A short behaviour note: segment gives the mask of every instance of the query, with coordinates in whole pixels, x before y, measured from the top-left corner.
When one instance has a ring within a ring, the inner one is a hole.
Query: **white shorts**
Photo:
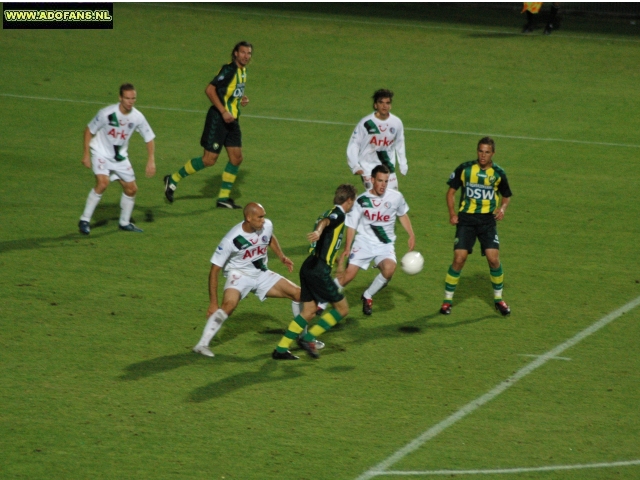
[[[364,270],[368,269],[371,262],[373,262],[374,267],[378,267],[379,263],[386,259],[390,259],[395,263],[397,263],[395,252],[394,244],[382,244],[374,246],[369,244],[364,241],[359,242],[357,235],[349,256],[349,265],[353,264]]]
[[[92,169],[95,175],[105,175],[110,177],[110,181],[114,181],[120,179],[125,182],[131,182],[135,181],[135,175],[129,159],[118,162],[111,161],[101,156],[92,154],[91,163],[92,161]]]
[[[387,188],[393,189],[397,191],[398,189],[398,182],[396,173],[391,173],[389,177],[388,186]],[[371,190],[373,186],[370,175],[362,175],[362,179],[364,186],[366,190]]]
[[[268,292],[280,279],[285,278],[280,275],[269,270],[262,272],[256,277],[245,275],[236,270],[231,270],[227,272],[227,279],[224,290],[231,288],[239,291],[243,300],[251,291],[262,301],[264,301]]]

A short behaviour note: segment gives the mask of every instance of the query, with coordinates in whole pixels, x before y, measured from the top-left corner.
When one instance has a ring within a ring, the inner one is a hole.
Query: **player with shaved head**
[[[194,352],[211,357],[215,356],[209,347],[210,342],[219,330],[224,322],[232,313],[242,299],[252,292],[263,302],[266,297],[281,298],[291,299],[294,317],[300,314],[300,288],[289,280],[267,268],[267,246],[271,249],[291,273],[293,269],[293,263],[282,251],[278,241],[273,232],[273,223],[265,217],[266,213],[262,205],[255,203],[250,203],[244,207],[244,221],[233,227],[223,238],[211,258],[212,265],[209,277],[209,290],[210,302],[207,312],[207,321],[201,339],[193,349]],[[221,270],[226,278],[222,302],[218,300],[218,281]]]

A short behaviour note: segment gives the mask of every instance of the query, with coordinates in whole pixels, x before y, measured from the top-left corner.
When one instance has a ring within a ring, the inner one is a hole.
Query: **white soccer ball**
[[[410,275],[414,275],[420,272],[424,265],[424,258],[420,253],[415,251],[411,251],[404,255],[401,261],[401,266],[404,272]]]

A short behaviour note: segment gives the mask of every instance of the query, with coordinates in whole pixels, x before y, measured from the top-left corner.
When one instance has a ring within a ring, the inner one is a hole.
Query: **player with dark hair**
[[[394,275],[397,264],[395,252],[395,225],[397,219],[408,234],[408,248],[411,252],[415,246],[415,238],[408,212],[409,208],[403,196],[399,191],[388,188],[390,173],[386,165],[378,165],[371,172],[372,188],[357,197],[354,207],[347,216],[346,223],[347,227],[344,256],[349,255],[349,264],[343,277],[339,281],[341,286],[345,286],[354,279],[359,271],[368,269],[371,262],[380,272],[361,296],[364,315],[371,315],[374,295],[388,284]]]
[[[118,229],[129,232],[143,232],[131,222],[131,215],[134,207],[137,188],[134,171],[128,157],[128,144],[133,132],[138,131],[146,143],[148,158],[145,173],[148,178],[156,174],[154,133],[142,113],[134,107],[137,97],[136,90],[132,84],[126,83],[119,87],[119,103],[101,109],[84,130],[84,150],[82,161],[84,166],[93,170],[96,182],[94,187],[88,195],[83,213],[80,218],[78,226],[80,233],[90,235],[90,221],[97,206],[111,181],[118,180],[122,186],[123,191],[120,202],[121,212]]]
[[[348,165],[353,173],[361,176],[366,190],[371,190],[371,172],[375,166],[383,164],[390,170],[389,188],[398,189],[395,164],[397,159],[402,174],[406,176],[408,169],[404,140],[404,129],[402,121],[396,116],[390,113],[394,93],[387,89],[379,89],[372,95],[374,112],[361,119],[357,125],[352,135],[347,148]]]
[[[204,149],[203,157],[196,157],[187,162],[180,170],[164,177],[165,188],[164,192],[168,201],[172,203],[174,199],[174,193],[178,184],[182,179],[216,163],[223,146],[227,152],[229,160],[222,175],[222,183],[216,205],[217,207],[233,209],[240,208],[230,197],[230,193],[237,176],[239,167],[243,160],[242,151],[242,137],[239,122],[240,106],[244,107],[249,103],[249,99],[244,95],[247,73],[246,68],[252,58],[253,46],[245,40],[235,45],[231,53],[232,61],[222,67],[218,73],[206,88],[205,92],[212,104],[208,111],[200,144]]]
[[[341,247],[346,214],[350,211],[354,204],[357,192],[353,185],[343,184],[337,188],[334,198],[334,206],[318,218],[312,232],[307,235],[307,239],[312,243],[309,256],[302,265],[300,272],[300,281],[301,289],[300,298],[303,303],[302,311],[289,325],[286,332],[271,355],[274,360],[295,360],[299,359],[288,350],[294,339],[313,358],[319,358],[315,338],[333,327],[348,314],[348,303],[338,286],[331,278],[331,271],[337,252]],[[316,314],[317,304],[322,301],[328,301],[334,307],[324,312],[317,323],[305,333],[305,329]],[[338,266],[337,277],[341,278],[344,271],[344,263],[342,259]]]
[[[510,308],[502,298],[504,276],[499,254],[499,241],[496,222],[503,219],[512,194],[505,171],[492,161],[495,151],[495,141],[490,137],[483,137],[477,144],[477,159],[460,164],[451,175],[448,181],[449,188],[446,195],[446,199],[451,224],[456,226],[453,263],[449,268],[445,281],[445,298],[440,310],[441,314],[447,315],[451,313],[453,296],[468,255],[472,252],[476,239],[480,241],[482,255],[486,257],[489,265],[491,282],[493,286],[495,308],[504,316],[511,314]],[[461,188],[460,202],[457,211],[455,205],[455,193]]]

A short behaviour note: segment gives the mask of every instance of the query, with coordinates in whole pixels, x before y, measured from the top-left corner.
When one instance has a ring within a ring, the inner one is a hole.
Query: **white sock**
[[[134,206],[135,202],[135,196],[131,197],[127,196],[123,191],[121,198],[120,206],[121,208],[121,213],[119,223],[122,226],[126,226],[130,224],[130,220]]]
[[[292,307],[293,317],[296,318],[301,312],[301,303],[293,301],[292,302]]]
[[[80,220],[89,222],[90,221],[95,210],[100,201],[101,201],[102,195],[97,194],[93,188],[89,193],[86,202],[85,208]]]
[[[206,324],[201,338],[197,345],[204,346],[208,347],[210,342],[212,339],[220,329],[222,325],[229,316],[221,309],[219,309],[211,315],[208,319]]]
[[[372,283],[364,293],[363,296],[370,299],[380,290],[387,285],[388,281],[380,272],[375,278]]]

